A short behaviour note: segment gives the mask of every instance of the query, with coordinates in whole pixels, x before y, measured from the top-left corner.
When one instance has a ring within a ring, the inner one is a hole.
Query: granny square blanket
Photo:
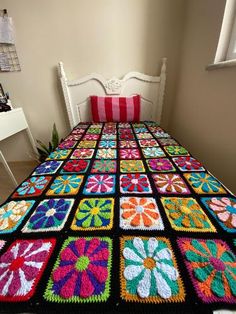
[[[172,313],[183,312],[187,313],[200,312],[206,313],[219,308],[236,309],[236,197],[195,158],[182,146],[156,123],[151,121],[144,121],[139,123],[80,123],[72,131],[48,157],[44,162],[37,166],[29,177],[24,180],[0,207],[0,311],[12,313],[17,312],[50,312],[103,313],[103,311]]]

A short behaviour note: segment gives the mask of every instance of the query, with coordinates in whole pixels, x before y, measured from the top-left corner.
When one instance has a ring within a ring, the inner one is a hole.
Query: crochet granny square
[[[167,158],[158,158],[156,159],[148,159],[146,160],[149,170],[153,172],[173,172],[177,170],[175,168],[169,159]]]
[[[88,148],[82,148],[80,149],[75,149],[72,154],[70,158],[73,159],[88,159],[92,158],[92,157],[94,153],[94,149]]]
[[[56,302],[84,303],[91,302],[103,302],[107,300],[110,294],[111,261],[112,257],[112,240],[107,237],[88,237],[82,238],[69,237],[64,243],[52,271],[44,296],[47,301]]]
[[[89,194],[94,195],[100,195],[111,194],[115,193],[115,182],[116,180],[115,175],[101,174],[102,175],[95,174],[97,175],[89,175],[86,182],[83,192],[84,194],[89,195]]]
[[[184,260],[186,266],[195,290],[199,298],[206,303],[219,302],[236,303],[236,256],[224,241],[216,239],[201,239],[179,238],[178,243],[182,253]]]
[[[202,197],[201,200],[209,212],[216,220],[224,230],[230,233],[236,233],[236,198],[234,197],[221,197],[215,196],[213,197]]]
[[[120,227],[123,229],[130,229],[151,230],[164,230],[164,227],[157,204],[154,198],[148,197],[120,197]]]
[[[63,159],[63,160],[67,158],[71,152],[71,150],[69,149],[65,149],[63,150],[56,150],[50,154],[46,160],[62,159]]]
[[[95,148],[97,143],[97,141],[83,140],[78,144],[78,148]]]
[[[98,147],[100,148],[104,148],[102,149],[107,148],[116,148],[117,146],[116,141],[108,140],[102,140],[104,141],[100,141]]]
[[[33,175],[43,175],[52,174],[56,173],[58,169],[59,169],[63,162],[64,161],[59,161],[53,160],[51,161],[47,161],[42,163],[34,170]]]
[[[78,160],[74,159],[75,160],[70,160],[66,161],[60,173],[65,174],[74,174],[84,173],[86,172],[89,166],[90,161],[89,160],[81,159]]]
[[[75,147],[77,143],[77,141],[73,140],[65,140],[59,144],[58,148],[61,149],[70,149]]]
[[[37,196],[41,195],[51,180],[51,177],[49,176],[33,176],[35,177],[31,177],[25,181],[18,187],[16,191],[12,196],[14,198],[25,197],[23,198]]]
[[[169,145],[171,146],[166,146],[164,147],[165,151],[169,154],[167,155],[174,156],[188,156],[189,154],[188,152],[184,147],[180,146],[175,146]]]
[[[139,149],[134,149],[128,148],[130,149],[120,149],[119,154],[121,159],[139,159],[141,158],[140,154]]]
[[[67,220],[69,214],[73,205],[74,201],[73,199],[67,199],[61,198],[59,199],[53,198],[47,199],[40,202],[36,209],[22,230],[22,231],[27,233],[36,232],[61,231],[64,226]]]
[[[154,180],[154,182],[158,192],[162,194],[190,194],[189,188],[187,186],[185,182],[179,174],[175,174],[169,173],[166,174],[162,173],[160,174],[153,174],[152,176]]]
[[[140,194],[141,193],[152,193],[152,190],[147,175],[143,174],[135,173],[133,174],[130,173],[126,174],[120,175],[120,189],[121,193],[128,194],[133,193],[137,194],[136,193]]]
[[[185,173],[184,176],[197,194],[224,194],[228,193],[226,191],[218,181],[211,175],[207,173],[203,172],[198,172],[200,173]]]
[[[100,136],[101,135],[95,134],[86,134],[85,136],[84,134],[83,140],[98,140]]]
[[[137,148],[137,144],[135,141],[129,140],[131,141],[127,140],[128,141],[124,140],[120,140],[122,141],[119,141],[119,148]]]
[[[166,155],[163,150],[159,147],[145,147],[147,148],[142,148],[142,151],[145,158],[155,158],[162,157],[166,156]]]
[[[115,159],[117,156],[117,151],[118,150],[109,148],[107,149],[98,149],[97,151],[96,158],[99,159]]]
[[[145,303],[156,303],[183,302],[185,299],[185,293],[182,281],[174,254],[169,240],[165,238],[147,237],[139,237],[125,236],[120,239],[121,245],[120,275],[121,285],[121,298],[127,301],[133,301]]]
[[[146,171],[145,170],[142,160],[120,160],[120,172],[124,173],[141,172],[141,173]]]
[[[1,234],[6,233],[11,233],[16,230],[23,220],[26,215],[30,210],[35,202],[36,201],[30,200],[23,200],[19,201],[12,201],[8,202],[1,206],[0,207],[0,232]]]
[[[34,295],[36,288],[45,268],[55,245],[55,239],[42,239],[30,240],[18,240],[14,241],[4,254],[0,255],[0,300],[10,302],[25,301],[30,299]]]
[[[185,231],[206,232],[216,232],[215,228],[201,207],[195,199],[190,197],[183,198],[181,197],[161,197],[161,201],[165,210],[167,216],[172,228],[178,231]]]
[[[54,195],[58,196],[71,195],[76,195],[78,192],[83,180],[83,176],[81,175],[60,175],[62,176],[57,176],[51,185],[49,189],[46,194],[46,195],[50,196],[54,196]]]
[[[117,169],[117,164],[116,160],[100,159],[102,160],[95,160],[92,167],[91,172],[92,173],[116,173]]]
[[[164,145],[162,146],[173,145],[171,146],[175,145],[179,145],[174,139],[170,138],[161,138],[159,139],[158,140],[159,144]]]
[[[72,223],[71,230],[107,230],[112,228],[113,222],[114,198],[83,198],[80,202],[74,218]]]
[[[205,170],[203,166],[199,161],[192,157],[188,156],[184,157],[184,156],[182,157],[176,157],[172,158],[172,159],[177,166],[181,171],[203,171]]]
[[[139,145],[142,147],[154,147],[159,146],[159,145],[155,139],[146,139],[142,140],[139,140]]]

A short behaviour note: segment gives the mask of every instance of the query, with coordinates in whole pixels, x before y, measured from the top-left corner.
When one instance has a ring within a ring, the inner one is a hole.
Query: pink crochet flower
[[[173,165],[172,164],[169,160],[170,159],[164,158],[158,158],[156,159],[149,159],[147,160],[150,170],[154,171],[158,171],[162,172],[167,171],[173,171],[174,169]]]
[[[113,193],[115,190],[115,176],[113,175],[103,174],[105,175],[91,175],[89,176],[85,187],[84,194],[91,194],[89,193],[96,194],[106,194]]]

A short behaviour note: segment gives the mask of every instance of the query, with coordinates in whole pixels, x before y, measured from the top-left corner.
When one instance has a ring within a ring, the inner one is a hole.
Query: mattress
[[[36,167],[28,178],[17,187],[4,204],[0,205],[0,311],[15,312],[19,311],[74,312],[93,311],[97,313],[105,311],[144,312],[148,311],[163,312],[205,312],[220,308],[236,309],[236,197],[178,142],[153,121],[146,121],[138,123],[80,123],[72,131],[48,157],[45,161]]]

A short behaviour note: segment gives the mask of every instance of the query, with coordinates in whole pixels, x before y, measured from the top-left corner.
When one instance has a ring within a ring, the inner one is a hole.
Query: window
[[[236,65],[236,0],[226,0],[225,10],[224,13],[222,25],[215,57],[214,63],[208,66],[207,69],[215,68],[219,67],[226,66]]]

